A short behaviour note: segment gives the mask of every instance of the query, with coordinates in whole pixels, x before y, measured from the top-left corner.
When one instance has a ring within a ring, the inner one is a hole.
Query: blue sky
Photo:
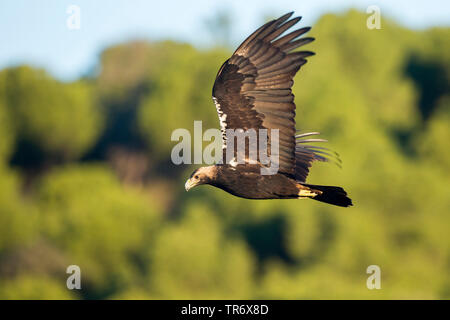
[[[178,1],[128,0],[0,0],[0,68],[25,63],[45,68],[53,75],[64,80],[75,79],[95,66],[100,52],[106,47],[112,44],[132,39],[145,39],[154,40],[167,38],[189,42],[199,46],[209,45],[210,33],[204,30],[205,20],[212,17],[218,10],[226,10],[232,14],[234,26],[232,36],[233,41],[239,41],[261,24],[264,16],[281,14],[293,10],[299,15],[303,15],[303,24],[312,25],[322,14],[330,12],[341,12],[353,7],[365,11],[370,4],[380,6],[382,16],[389,16],[401,24],[414,29],[422,29],[435,26],[450,26],[450,1],[446,0],[409,1],[397,0],[308,0],[274,0],[270,1],[246,0],[215,1],[211,0],[182,0]],[[70,30],[66,24],[69,15],[66,11],[71,4],[81,7],[81,30]]]

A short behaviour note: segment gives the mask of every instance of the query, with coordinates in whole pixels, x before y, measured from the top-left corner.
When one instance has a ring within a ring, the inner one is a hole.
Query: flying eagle
[[[295,104],[292,92],[293,78],[302,65],[306,64],[306,58],[314,54],[309,51],[292,51],[314,40],[310,37],[299,37],[309,31],[311,27],[305,27],[279,37],[286,31],[300,21],[301,17],[291,18],[293,11],[263,25],[247,38],[221,67],[216,77],[212,93],[219,117],[223,138],[223,153],[225,157],[227,146],[227,140],[224,132],[228,129],[258,130],[263,129],[278,129],[279,148],[278,169],[276,174],[265,175],[261,174],[262,163],[258,161],[252,163],[246,155],[244,163],[229,161],[195,170],[185,184],[186,191],[198,185],[208,184],[240,197],[250,199],[293,199],[308,198],[343,207],[351,206],[352,202],[342,187],[313,185],[305,183],[311,165],[315,160],[328,161],[331,155],[325,148],[308,144],[314,142],[322,142],[327,140],[310,138],[320,133],[314,132],[298,134],[295,128]],[[267,142],[270,146],[270,132]]]

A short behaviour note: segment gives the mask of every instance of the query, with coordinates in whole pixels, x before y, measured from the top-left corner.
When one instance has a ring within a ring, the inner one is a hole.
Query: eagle
[[[293,11],[276,19],[268,22],[255,31],[242,43],[228,60],[224,62],[217,74],[212,92],[212,97],[218,113],[222,136],[223,157],[227,152],[227,138],[225,131],[231,129],[238,130],[257,130],[266,129],[269,133],[266,138],[258,135],[257,139],[267,139],[267,149],[271,144],[271,136],[274,129],[278,132],[278,155],[277,172],[273,174],[261,174],[261,168],[266,165],[258,160],[254,161],[248,157],[248,147],[243,161],[237,162],[235,157],[231,160],[209,166],[201,167],[193,172],[185,184],[186,192],[198,185],[210,185],[221,189],[235,196],[248,199],[302,199],[307,198],[342,207],[352,206],[352,202],[343,188],[335,186],[312,185],[305,182],[310,168],[314,161],[327,161],[333,159],[340,161],[337,153],[331,153],[329,149],[311,144],[315,142],[323,142],[327,140],[312,137],[320,133],[314,132],[299,134],[295,127],[295,105],[292,91],[293,79],[298,70],[307,62],[306,58],[315,54],[309,51],[292,51],[313,41],[313,37],[301,37],[312,28],[304,27],[283,35],[289,29],[299,22],[301,17],[292,17]]]

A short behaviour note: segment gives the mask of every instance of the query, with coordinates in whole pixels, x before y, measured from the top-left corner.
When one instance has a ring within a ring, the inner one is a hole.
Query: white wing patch
[[[231,166],[235,168],[238,164],[237,159],[236,161],[236,157],[233,157],[233,158],[229,163]]]
[[[221,108],[220,104],[219,104],[217,99],[213,96],[212,98],[216,107],[217,113],[218,113],[219,121],[223,139],[223,143],[222,148],[225,149],[226,147],[226,130],[227,126],[226,122],[227,116],[223,111]]]

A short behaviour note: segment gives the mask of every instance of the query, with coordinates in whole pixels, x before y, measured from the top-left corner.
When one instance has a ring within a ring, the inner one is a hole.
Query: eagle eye
[[[194,178],[197,179],[200,177],[197,175],[195,175]]]

